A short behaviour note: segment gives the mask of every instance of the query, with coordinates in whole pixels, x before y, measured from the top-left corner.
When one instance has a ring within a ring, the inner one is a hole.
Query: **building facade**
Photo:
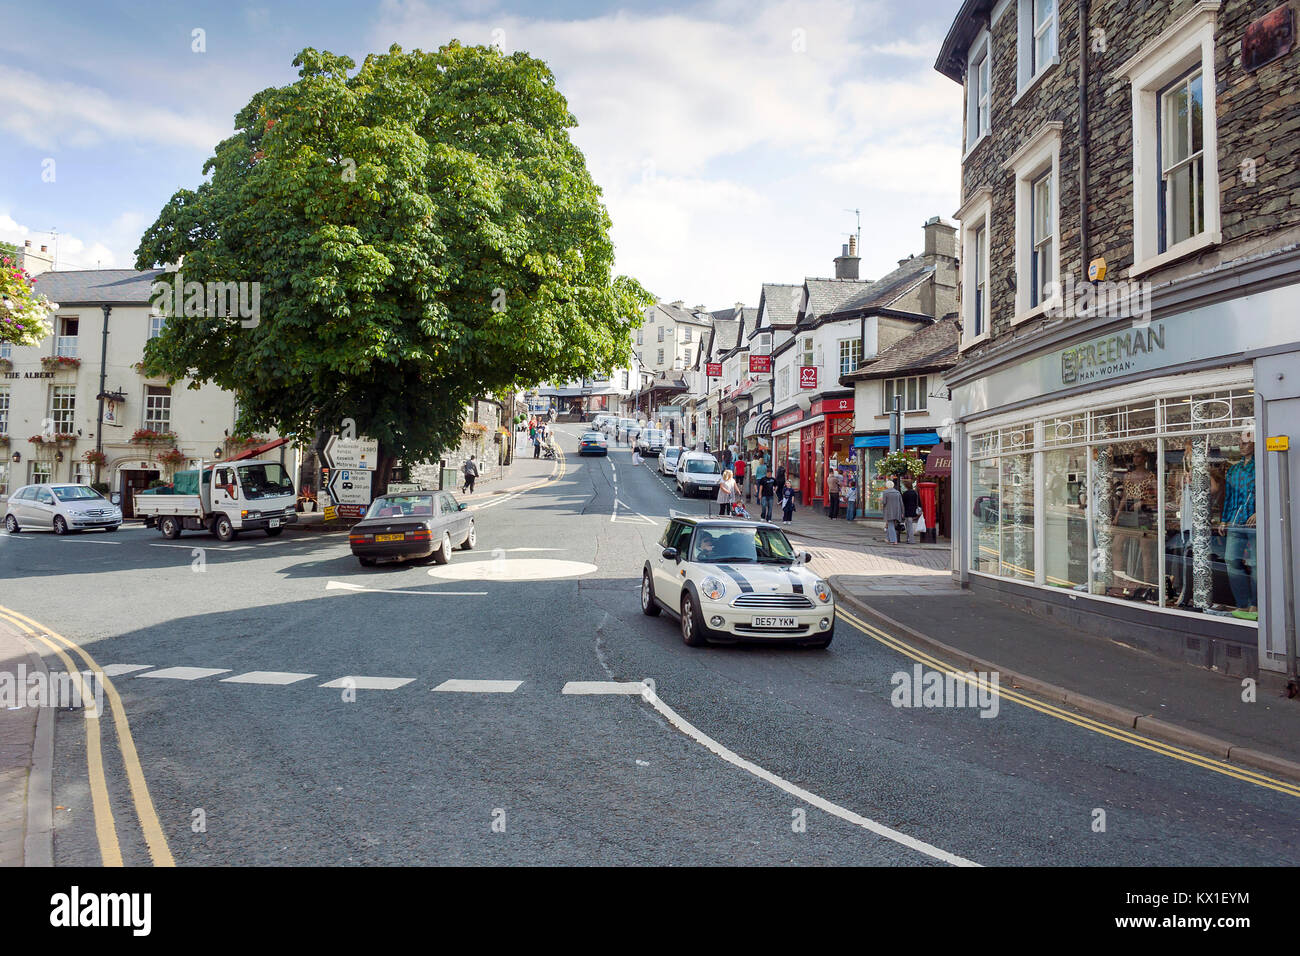
[[[1240,0],[1140,3],[1073,0],[966,0],[945,41],[935,68],[964,86],[961,359],[949,375],[956,423],[954,568],[961,580],[1033,610],[1049,611],[1087,630],[1229,672],[1285,668],[1281,549],[1283,528],[1278,453],[1265,452],[1266,436],[1300,433],[1300,80],[1300,51],[1293,40],[1300,4]]]

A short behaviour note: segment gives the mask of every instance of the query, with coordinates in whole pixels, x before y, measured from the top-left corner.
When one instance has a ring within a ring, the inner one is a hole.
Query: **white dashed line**
[[[331,581],[327,581],[326,590],[341,590],[349,592],[376,593],[403,594],[422,596],[486,596],[488,592],[434,591],[424,591],[397,589],[389,589],[369,588],[344,582]]]
[[[166,668],[139,675],[142,678],[152,678],[173,679],[190,681],[204,678],[222,673],[229,673],[231,669],[206,668],[181,666]]]
[[[349,676],[318,685],[323,688],[352,688],[366,690],[394,690],[414,682],[414,678],[359,677],[355,676]]]
[[[523,682],[519,680],[485,680],[463,679],[448,679],[433,689],[434,692],[489,693],[513,693]]]
[[[570,681],[563,686],[562,695],[643,695],[647,686],[639,681],[626,682],[608,681]]]
[[[110,664],[102,668],[102,673],[106,676],[110,677],[121,676],[137,672],[143,670],[148,670],[155,666],[153,665]]]
[[[313,674],[288,672],[254,671],[223,679],[219,682],[272,685],[284,686],[317,676]]]

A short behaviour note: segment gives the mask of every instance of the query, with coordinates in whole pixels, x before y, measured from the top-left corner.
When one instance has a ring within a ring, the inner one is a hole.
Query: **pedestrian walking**
[[[787,482],[785,465],[780,465],[777,469],[775,476],[775,487],[776,497],[779,499],[783,498],[784,491]]]
[[[895,488],[893,480],[888,480],[882,496],[882,509],[888,542],[892,545],[896,545],[899,540],[899,532],[905,516],[905,511],[901,493]]]
[[[775,491],[775,479],[769,474],[764,473],[762,477],[758,479],[758,493],[761,511],[761,518],[765,521],[772,521],[773,502]],[[760,463],[759,468],[763,467]]]
[[[839,513],[841,484],[840,477],[837,470],[833,469],[829,472],[827,484],[827,494],[829,505],[829,517],[833,520],[837,518]]]
[[[902,498],[905,518],[906,536],[907,543],[915,543],[914,533],[917,520],[921,513],[919,493],[914,488],[914,478],[903,478],[905,489],[902,493]]]
[[[717,499],[719,506],[719,515],[729,516],[731,512],[731,506],[739,499],[737,486],[733,474],[730,470],[725,470],[719,485]]]
[[[471,455],[469,459],[465,462],[462,468],[464,478],[463,493],[468,494],[473,494],[475,480],[478,476],[478,470],[475,460],[475,456]]]
[[[781,499],[781,503],[783,515],[783,524],[787,525],[791,524],[794,511],[796,510],[794,489],[787,485],[783,490]]]
[[[841,493],[841,497],[844,504],[846,520],[850,522],[856,519],[858,486],[855,477],[851,472],[844,481]]]
[[[535,430],[533,430],[531,438],[534,446],[534,459],[540,458],[541,452],[541,443],[540,439],[537,435]]]
[[[736,460],[733,472],[737,488],[737,500],[741,499],[744,493],[746,464],[742,455]]]

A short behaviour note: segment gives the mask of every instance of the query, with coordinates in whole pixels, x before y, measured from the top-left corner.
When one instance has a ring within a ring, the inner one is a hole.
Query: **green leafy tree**
[[[260,282],[258,322],[236,317],[175,317],[147,348],[145,366],[152,373],[216,384],[239,393],[242,431],[272,428],[305,439],[352,419],[357,433],[381,440],[381,472],[394,457],[421,462],[458,443],[466,405],[475,398],[606,371],[629,361],[631,330],[653,298],[633,279],[614,275],[609,215],[568,130],[577,124],[546,65],[531,56],[452,42],[435,53],[391,51],[367,57],[359,69],[346,57],[305,48],[295,59],[300,78],[291,85],[258,92],[236,117],[236,134],[221,143],[203,168],[210,181],[175,194],[140,241],[137,268],[182,261],[183,282]]]

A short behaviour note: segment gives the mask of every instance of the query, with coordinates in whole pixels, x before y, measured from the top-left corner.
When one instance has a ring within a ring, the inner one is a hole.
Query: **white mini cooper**
[[[736,520],[683,517],[671,520],[654,555],[645,563],[641,592],[642,613],[654,617],[664,609],[679,619],[684,644],[697,647],[709,640],[794,642],[820,648],[828,647],[833,639],[835,620],[834,600],[828,584],[807,569],[809,553],[797,554],[782,531],[774,525]]]

